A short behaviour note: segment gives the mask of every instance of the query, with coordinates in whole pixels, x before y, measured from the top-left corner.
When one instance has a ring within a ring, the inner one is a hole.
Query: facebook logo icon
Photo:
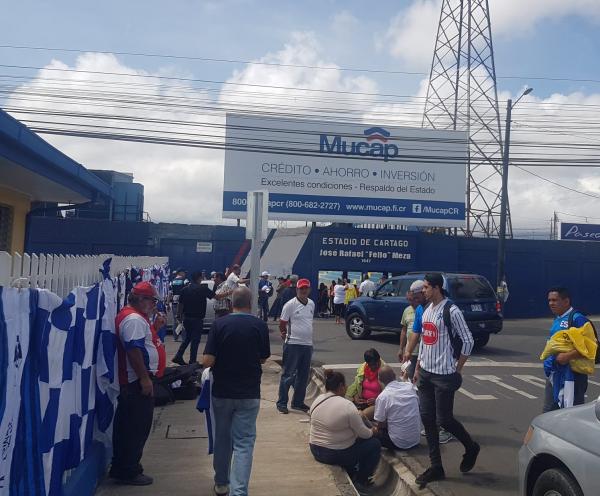
[[[422,205],[420,204],[413,204],[412,207],[412,212],[416,214],[421,214],[422,212]]]

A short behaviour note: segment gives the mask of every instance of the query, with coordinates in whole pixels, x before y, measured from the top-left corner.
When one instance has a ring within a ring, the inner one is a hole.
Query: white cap
[[[261,276],[270,276],[270,275],[267,271],[263,271],[265,272],[262,272]]]
[[[410,291],[414,293],[422,292],[424,287],[424,281],[420,280],[417,280],[413,282],[410,287]]]

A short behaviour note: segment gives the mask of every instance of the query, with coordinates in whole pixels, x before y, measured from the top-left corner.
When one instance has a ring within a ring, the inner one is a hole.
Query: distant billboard
[[[565,223],[561,223],[561,240],[567,240],[590,241],[600,242],[600,225],[596,224],[585,224]]]
[[[466,211],[465,204],[467,179],[468,135],[464,132],[319,121],[227,113],[226,121],[226,142],[223,205],[223,217],[244,219],[246,210],[246,193],[253,190],[269,190],[269,218],[276,220],[325,221],[334,222],[374,222],[428,226],[461,227],[465,225]]]

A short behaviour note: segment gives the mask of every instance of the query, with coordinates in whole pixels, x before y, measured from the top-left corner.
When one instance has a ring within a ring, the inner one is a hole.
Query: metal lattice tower
[[[470,139],[468,168],[467,219],[466,235],[498,236],[501,204],[502,162],[502,140],[496,82],[496,76],[488,0],[443,0],[423,119],[423,126],[441,129],[451,129],[468,131]],[[509,213],[507,219],[507,236],[513,235]]]

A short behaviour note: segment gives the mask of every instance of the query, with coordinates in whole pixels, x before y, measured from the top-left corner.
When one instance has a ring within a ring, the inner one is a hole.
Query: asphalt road
[[[518,486],[517,471],[517,454],[530,422],[542,410],[544,377],[539,356],[546,338],[551,319],[543,319],[506,321],[502,332],[492,337],[487,347],[471,356],[463,375],[463,388],[455,397],[455,413],[482,448],[476,468],[469,474],[463,475],[457,470],[463,454],[462,446],[457,440],[443,446],[442,451],[447,478],[443,485],[457,496],[479,496],[516,495]],[[398,335],[383,333],[373,333],[369,339],[362,341],[353,341],[346,335],[344,327],[327,320],[317,320],[315,326],[314,364],[343,371],[348,380],[352,380],[356,366],[361,362],[364,349],[375,347],[387,363],[397,363]],[[426,442],[422,437],[422,446],[415,450],[415,455],[424,467],[428,465]],[[588,401],[600,396],[600,379],[591,378],[596,384],[590,383],[588,390]],[[281,344],[274,327],[271,337],[273,354],[281,354]]]

